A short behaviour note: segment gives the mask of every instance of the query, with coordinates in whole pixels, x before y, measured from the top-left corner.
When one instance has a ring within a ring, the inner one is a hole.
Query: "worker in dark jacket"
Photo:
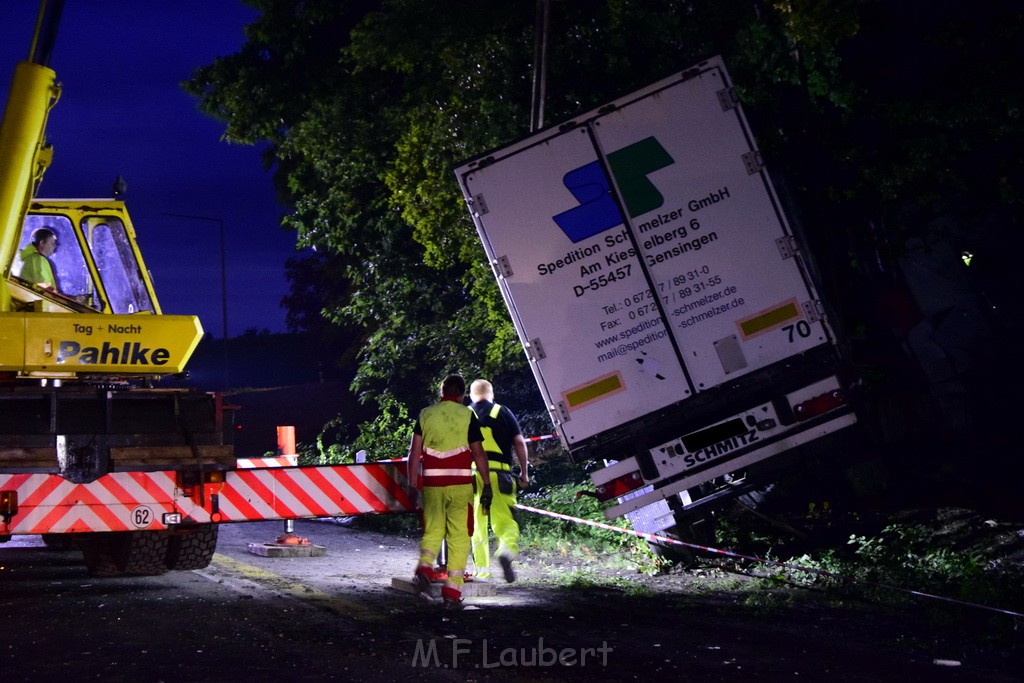
[[[471,407],[479,419],[483,436],[483,448],[487,455],[489,474],[480,472],[476,475],[478,491],[483,489],[482,483],[488,481],[494,493],[489,505],[483,506],[479,496],[476,500],[473,541],[474,578],[486,580],[491,578],[489,526],[493,531],[498,541],[497,556],[507,583],[516,579],[512,563],[518,554],[519,527],[513,513],[516,503],[517,482],[512,474],[513,464],[519,465],[518,488],[526,488],[529,483],[527,446],[516,417],[511,410],[494,402],[493,387],[489,381],[477,378],[470,387]]]
[[[476,414],[464,404],[465,382],[460,375],[448,375],[441,384],[439,402],[422,410],[415,426],[408,457],[408,477],[411,486],[422,490],[422,500],[424,531],[420,546],[420,554],[413,581],[418,594],[427,601],[433,601],[428,589],[434,576],[433,565],[444,541],[448,542],[447,576],[441,592],[445,609],[460,609],[465,570],[470,550],[474,504],[473,465],[487,476],[488,468],[487,458],[481,446],[482,436]],[[490,505],[491,487],[486,485],[477,494],[476,503],[486,508]]]

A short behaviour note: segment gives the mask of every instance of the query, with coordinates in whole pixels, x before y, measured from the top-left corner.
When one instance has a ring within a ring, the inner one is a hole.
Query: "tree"
[[[391,389],[400,400],[422,400],[447,370],[492,374],[524,365],[521,352],[453,176],[455,164],[528,133],[536,1],[480,2],[473,0],[249,1],[264,14],[248,30],[243,50],[198,70],[187,85],[206,111],[226,121],[225,140],[245,143],[270,142],[266,156],[285,201],[295,209],[284,223],[298,233],[300,243],[328,256],[307,265],[324,273],[315,289],[327,320],[364,330],[355,388],[370,399]],[[562,0],[552,3],[546,121],[558,122],[718,52],[729,66],[770,167],[783,184],[822,264],[823,275],[852,330],[867,310],[864,293],[885,290],[911,237],[933,236],[940,226],[957,245],[977,244],[993,274],[992,296],[1019,290],[1020,271],[997,248],[980,246],[1008,237],[1020,242],[1024,92],[1020,72],[1024,29],[1018,4],[1005,0],[969,5],[952,0],[890,4],[876,0],[649,0]]]

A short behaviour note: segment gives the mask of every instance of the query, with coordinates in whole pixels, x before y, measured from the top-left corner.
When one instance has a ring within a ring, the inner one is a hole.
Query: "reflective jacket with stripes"
[[[416,433],[422,435],[423,447],[422,461],[424,486],[445,486],[471,483],[473,458],[468,444],[483,441],[476,415],[471,408],[453,400],[443,400],[422,410],[416,428]]]

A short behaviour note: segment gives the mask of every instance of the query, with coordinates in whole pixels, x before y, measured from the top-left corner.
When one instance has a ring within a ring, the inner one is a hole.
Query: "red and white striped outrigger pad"
[[[379,462],[353,465],[243,469],[226,472],[224,484],[207,484],[202,495],[196,490],[184,491],[179,485],[179,474],[173,471],[111,473],[88,484],[74,484],[57,475],[41,474],[0,474],[0,491],[17,491],[19,509],[6,529],[0,519],[0,534],[29,534],[168,529],[166,515],[180,515],[179,523],[235,522],[409,512],[417,510],[414,499],[409,496],[404,462]]]

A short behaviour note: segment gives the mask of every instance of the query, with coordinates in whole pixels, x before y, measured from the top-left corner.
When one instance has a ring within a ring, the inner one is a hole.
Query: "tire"
[[[124,569],[125,574],[137,576],[153,576],[163,574],[168,571],[165,560],[168,551],[169,535],[165,533],[141,531],[142,532],[128,532],[124,541],[126,548],[123,555]]]
[[[74,540],[72,534],[42,534],[41,538],[45,546],[50,549],[57,550],[71,550],[74,545]]]
[[[192,530],[170,536],[166,558],[166,567],[171,570],[180,571],[192,570],[205,568],[210,564],[216,549],[219,527],[215,524],[209,524],[200,526]]]
[[[169,537],[163,532],[130,532],[98,533],[83,540],[83,556],[89,574],[96,577],[113,577],[125,575],[140,576],[153,576],[162,574],[168,571],[165,561]]]
[[[83,539],[82,544],[83,557],[88,572],[91,576],[104,578],[120,576],[125,572],[119,567],[113,551],[112,534],[102,533],[104,534],[93,534]]]
[[[771,495],[775,488],[775,484],[769,484],[758,488],[752,489],[738,496],[737,501],[750,509],[764,511],[766,505],[771,499]]]
[[[713,546],[716,541],[715,536],[715,526],[713,517],[708,517],[688,520],[683,523],[679,523],[658,534],[672,539],[703,546]],[[653,554],[672,563],[688,568],[697,566],[701,551],[692,548],[670,544],[648,541],[649,546]]]

